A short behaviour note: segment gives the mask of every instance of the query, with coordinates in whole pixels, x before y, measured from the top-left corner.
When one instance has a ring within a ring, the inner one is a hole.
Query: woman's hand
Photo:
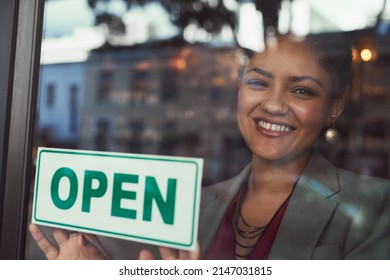
[[[30,224],[29,230],[33,238],[42,252],[44,253],[47,259],[52,260],[103,260],[110,259],[110,257],[101,244],[96,236],[88,234],[76,232],[70,232],[66,230],[55,228],[52,229],[53,236],[56,241],[58,246],[53,245],[42,232],[38,226],[34,224]],[[164,247],[159,248],[160,253],[162,260],[195,260],[200,258],[200,249],[198,244],[195,251],[178,250]],[[151,260],[155,259],[154,255],[148,250],[145,249],[140,252],[139,257],[140,260]]]
[[[200,247],[198,243],[195,251],[190,251],[173,249],[171,248],[161,247],[159,248],[160,254],[163,260],[198,260],[200,257]],[[145,249],[140,252],[139,257],[140,260],[154,260],[155,258],[153,254],[149,251]]]
[[[52,229],[53,236],[59,247],[53,245],[42,232],[38,226],[32,223],[29,228],[31,234],[40,249],[45,255],[47,259],[52,260],[102,260],[111,258],[105,250],[96,236],[88,234],[76,232],[71,232],[56,228]]]

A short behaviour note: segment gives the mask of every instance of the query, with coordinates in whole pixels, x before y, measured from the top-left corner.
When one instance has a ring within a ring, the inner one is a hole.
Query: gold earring
[[[325,138],[326,142],[330,144],[334,144],[337,143],[340,137],[340,132],[335,128],[336,116],[335,114],[332,115],[333,121],[332,127],[328,128],[325,132]]]

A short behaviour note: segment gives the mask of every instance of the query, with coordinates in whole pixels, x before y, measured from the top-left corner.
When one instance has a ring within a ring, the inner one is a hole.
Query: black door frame
[[[24,259],[25,252],[26,232],[28,213],[28,207],[29,187],[31,175],[32,141],[37,93],[40,64],[40,51],[42,35],[44,0],[0,0],[0,136],[0,259]]]

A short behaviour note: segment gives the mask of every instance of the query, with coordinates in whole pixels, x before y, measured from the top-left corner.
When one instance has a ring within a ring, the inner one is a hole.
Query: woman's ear
[[[328,118],[328,125],[332,125],[334,119],[338,119],[338,118],[342,113],[344,108],[345,100],[345,94],[342,95],[342,96],[334,100],[331,106],[330,114]]]

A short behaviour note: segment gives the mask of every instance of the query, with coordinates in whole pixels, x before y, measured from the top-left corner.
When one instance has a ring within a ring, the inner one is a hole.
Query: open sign
[[[80,231],[181,249],[194,250],[196,246],[196,242],[203,160],[196,158],[172,157],[73,150],[40,148],[38,152],[32,222],[38,224]]]

